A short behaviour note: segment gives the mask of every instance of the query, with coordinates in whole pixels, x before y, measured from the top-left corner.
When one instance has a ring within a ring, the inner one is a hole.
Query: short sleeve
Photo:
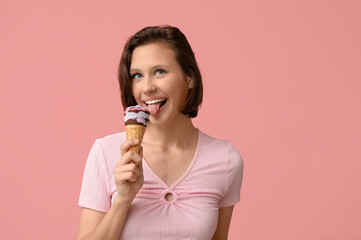
[[[110,177],[109,171],[101,145],[98,138],[93,145],[88,156],[87,161],[85,167],[81,189],[78,205],[80,206],[104,212],[108,211],[111,205],[109,175]]]
[[[243,160],[241,156],[233,146],[229,143],[228,162],[228,169],[226,185],[226,189],[224,197],[220,200],[219,207],[225,207],[232,206],[239,202],[240,200],[240,194],[243,176]]]

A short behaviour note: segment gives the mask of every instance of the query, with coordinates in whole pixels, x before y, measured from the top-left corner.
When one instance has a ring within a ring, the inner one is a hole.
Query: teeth
[[[161,102],[165,100],[166,99],[156,99],[158,100],[153,100],[145,102],[147,105],[152,104],[159,102]]]

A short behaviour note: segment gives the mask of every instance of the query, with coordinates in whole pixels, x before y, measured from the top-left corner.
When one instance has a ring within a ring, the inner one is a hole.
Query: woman
[[[82,208],[78,239],[150,239],[154,240],[167,239],[227,239],[228,232],[234,205],[239,201],[243,170],[243,159],[228,141],[212,138],[194,127],[190,118],[196,117],[202,100],[202,79],[192,49],[183,33],[177,28],[169,26],[144,28],[129,39],[124,48],[119,68],[119,80],[123,108],[138,104],[148,109],[151,114],[143,140],[140,154],[129,151],[130,147],[136,145],[138,141],[126,140],[124,132],[108,136],[96,140],[90,152],[85,169],[79,204]]]

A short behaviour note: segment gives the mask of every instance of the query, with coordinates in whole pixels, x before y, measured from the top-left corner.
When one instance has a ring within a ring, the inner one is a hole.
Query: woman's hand
[[[143,185],[144,181],[144,178],[142,164],[142,147],[139,154],[129,150],[129,148],[138,144],[140,142],[136,139],[133,140],[126,140],[121,146],[121,158],[117,163],[114,172],[114,177],[116,188],[118,193],[116,197],[119,200],[130,204],[136,195]]]

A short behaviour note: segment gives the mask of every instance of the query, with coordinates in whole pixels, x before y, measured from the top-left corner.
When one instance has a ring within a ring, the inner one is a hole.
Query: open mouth
[[[156,99],[158,100],[153,100],[145,102],[146,105],[148,106],[154,104],[159,104],[161,108],[165,103],[166,103],[167,99]]]
[[[149,111],[151,115],[153,115],[159,113],[161,111],[162,111],[164,105],[166,104],[167,100],[168,99],[158,99],[154,100],[148,101],[145,102],[147,110]]]

